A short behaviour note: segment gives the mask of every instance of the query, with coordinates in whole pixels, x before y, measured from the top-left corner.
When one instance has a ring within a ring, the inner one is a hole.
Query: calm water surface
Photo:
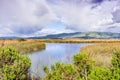
[[[73,55],[79,52],[80,48],[86,45],[87,45],[89,44],[82,43],[78,44],[72,43],[73,44],[69,43],[46,43],[46,49],[42,51],[40,51],[30,54],[29,55],[30,58],[32,63],[30,70],[30,72],[32,75],[41,76],[41,78],[44,74],[43,70],[43,66],[47,66],[50,67],[50,65],[55,63],[59,61],[65,63],[71,63],[72,61],[72,59]]]

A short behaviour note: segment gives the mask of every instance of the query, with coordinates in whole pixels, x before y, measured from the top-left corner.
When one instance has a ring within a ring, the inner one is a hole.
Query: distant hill
[[[10,36],[12,37],[8,36],[10,37],[5,36],[7,37],[0,37],[0,39],[15,39],[20,38],[22,37],[18,37]]]
[[[72,38],[77,38],[90,39],[120,39],[120,33],[104,32],[77,32],[73,33],[68,33],[56,34],[44,36],[36,37],[25,37],[28,39],[59,39]],[[12,36],[14,37],[0,37],[0,39],[14,39],[21,38],[23,37],[18,37]]]
[[[104,32],[77,32],[73,33],[64,33],[60,34],[48,35],[40,38],[48,38],[53,39],[66,38],[78,38],[91,39],[111,39],[120,38],[120,33]]]

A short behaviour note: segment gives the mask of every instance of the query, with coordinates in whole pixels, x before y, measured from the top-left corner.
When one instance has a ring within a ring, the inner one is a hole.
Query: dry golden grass
[[[106,67],[110,67],[111,65],[111,61],[113,50],[116,49],[120,50],[120,43],[97,43],[99,44],[95,44],[83,47],[82,49],[81,47],[81,52],[84,52],[88,54],[88,56],[95,60],[95,65],[97,66],[101,66],[101,65]]]
[[[5,45],[10,44],[14,44],[20,41],[16,40],[0,40],[0,48],[4,46]]]
[[[116,43],[120,42],[120,40],[118,39],[79,39],[75,38],[77,39],[41,39],[40,41],[52,43]]]
[[[41,42],[37,40],[28,40],[24,41],[12,40],[0,40],[0,48],[8,46],[10,46],[16,49],[17,52],[23,54],[27,53],[31,53],[31,52],[40,50],[45,49],[45,43],[43,42]]]

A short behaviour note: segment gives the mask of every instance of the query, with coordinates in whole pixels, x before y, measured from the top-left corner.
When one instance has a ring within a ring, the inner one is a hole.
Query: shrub
[[[111,72],[109,68],[99,67],[94,67],[91,71],[91,72],[88,76],[88,80],[111,80]]]
[[[87,57],[87,55],[83,53],[79,53],[81,54],[76,54],[74,57],[73,62],[74,60],[74,65],[72,64],[63,64],[62,62],[62,64],[58,62],[54,65],[51,66],[51,70],[50,70],[46,67],[44,67],[44,71],[46,74],[45,78],[43,79],[46,80],[88,80],[88,74],[90,74],[92,67],[92,65],[93,61]]]
[[[56,64],[51,66],[51,71],[49,71],[47,67],[44,67],[44,71],[46,74],[46,76],[45,76],[44,80],[74,80],[75,76],[75,71],[72,65],[70,64],[65,64],[57,62]]]
[[[114,50],[112,58],[112,76],[113,80],[120,80],[120,51],[118,50]]]
[[[85,53],[79,53],[81,54],[76,54],[73,58],[74,63],[76,71],[78,72],[80,77],[86,80],[88,80],[88,74],[90,74],[92,68],[93,62]]]
[[[19,38],[16,40],[21,41],[27,41],[23,38]]]
[[[5,80],[21,80],[22,78],[22,80],[26,78],[28,71],[29,68],[31,63],[28,57],[15,53],[17,52],[13,49],[8,47],[4,48],[0,51],[0,73],[1,71],[0,75],[0,79]]]

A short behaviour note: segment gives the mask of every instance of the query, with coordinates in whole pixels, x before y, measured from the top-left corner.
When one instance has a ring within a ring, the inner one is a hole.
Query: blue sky
[[[1,37],[6,36],[21,36],[25,37],[30,36],[41,36],[51,34],[65,33],[78,32],[87,32],[91,31],[108,32],[120,32],[120,0],[0,0],[0,35]]]

